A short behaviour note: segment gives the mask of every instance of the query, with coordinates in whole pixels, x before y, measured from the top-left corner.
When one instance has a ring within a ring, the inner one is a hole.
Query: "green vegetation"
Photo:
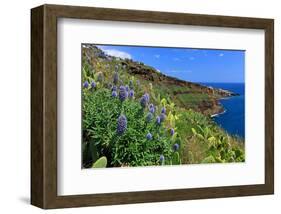
[[[183,158],[183,162],[188,163],[209,163],[216,162],[220,163],[227,162],[242,162],[245,160],[244,153],[244,144],[242,140],[237,137],[228,135],[225,131],[220,128],[209,118],[205,116],[200,113],[190,110],[182,112],[179,119],[176,124],[179,135],[185,140],[184,147],[181,151],[181,155]]]
[[[88,168],[118,167],[135,166],[168,165],[199,163],[238,162],[244,161],[244,142],[237,137],[229,135],[215,124],[205,112],[212,113],[210,109],[200,111],[202,104],[211,101],[216,97],[222,96],[215,91],[210,91],[198,85],[183,83],[178,84],[177,80],[164,76],[160,73],[153,71],[151,67],[128,60],[123,60],[105,56],[98,48],[88,47],[83,49],[82,68],[82,96],[83,138],[82,146],[83,154],[83,167]],[[208,103],[208,108],[214,107]],[[149,70],[149,77],[145,74]]]

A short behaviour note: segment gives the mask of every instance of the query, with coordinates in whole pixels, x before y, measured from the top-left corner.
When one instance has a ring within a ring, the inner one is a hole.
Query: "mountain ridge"
[[[118,57],[112,56],[107,54],[95,45],[91,44],[82,44],[82,59],[90,66],[92,70],[95,68],[97,63],[117,61],[120,66],[123,67],[125,72],[129,75],[134,76],[139,79],[145,84],[152,83],[160,94],[167,95],[172,98],[178,106],[188,109],[192,109],[199,112],[209,116],[220,113],[224,112],[224,107],[220,104],[219,100],[223,98],[229,98],[227,97],[237,96],[238,94],[227,90],[205,86],[199,83],[197,83],[179,79],[162,73],[156,69],[151,66],[145,64],[141,62],[135,61],[131,59],[123,59]]]

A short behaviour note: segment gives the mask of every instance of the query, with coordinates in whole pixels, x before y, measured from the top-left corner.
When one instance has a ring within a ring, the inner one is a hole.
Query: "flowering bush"
[[[90,167],[94,161],[103,156],[107,158],[107,166],[142,166],[157,165],[172,164],[173,158],[175,139],[171,135],[169,129],[161,123],[150,123],[153,117],[147,106],[142,104],[136,100],[126,99],[126,87],[120,86],[118,91],[105,88],[101,88],[93,92],[84,88],[83,95],[83,145],[85,155],[83,159],[84,167]],[[147,104],[149,100],[149,94],[144,94],[141,99]],[[119,92],[119,99],[116,99],[117,91]],[[92,154],[87,156],[88,152]]]

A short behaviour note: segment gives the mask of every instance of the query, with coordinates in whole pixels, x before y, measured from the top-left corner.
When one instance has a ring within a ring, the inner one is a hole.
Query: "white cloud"
[[[221,57],[225,55],[222,53],[219,54],[220,58]]]
[[[102,49],[106,54],[111,56],[118,57],[124,59],[132,59],[132,56],[128,53],[114,49]]]
[[[161,55],[157,54],[153,56],[158,59],[161,57],[159,56]]]

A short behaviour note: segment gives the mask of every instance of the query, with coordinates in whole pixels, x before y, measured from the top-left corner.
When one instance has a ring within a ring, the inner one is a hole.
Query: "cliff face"
[[[166,84],[177,85],[182,87],[192,89],[194,93],[195,92],[200,93],[205,93],[211,95],[215,95],[225,97],[235,96],[238,94],[233,93],[233,92],[217,88],[215,88],[204,86],[200,84],[178,79],[174,77],[168,76],[159,72],[158,72],[153,68],[142,64],[138,64],[133,61],[127,60],[123,61],[122,60],[122,65],[124,65],[128,67],[130,75],[135,75],[140,77],[141,78],[152,82]],[[181,92],[184,93],[189,93],[188,91],[186,92]]]
[[[180,107],[188,109],[192,109],[200,112],[206,115],[211,115],[223,112],[224,111],[223,107],[219,104],[219,99],[234,96],[238,95],[233,92],[221,89],[209,87],[200,84],[182,80],[163,74],[152,67],[144,64],[142,62],[138,62],[128,59],[122,59],[107,55],[101,50],[95,46],[90,44],[82,46],[82,59],[87,62],[90,67],[90,69],[95,70],[96,65],[101,62],[105,63],[110,63],[116,60],[121,66],[126,68],[127,74],[135,77],[145,84],[152,83],[156,91],[157,91],[161,94],[165,94],[172,98],[175,103]]]

